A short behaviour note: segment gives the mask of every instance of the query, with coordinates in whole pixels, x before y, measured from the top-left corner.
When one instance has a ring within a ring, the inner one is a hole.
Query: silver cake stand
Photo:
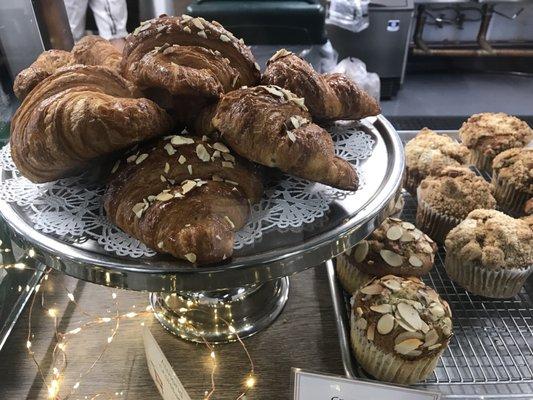
[[[224,264],[198,268],[166,256],[138,258],[123,257],[106,252],[93,240],[68,241],[36,230],[24,211],[15,204],[0,201],[0,213],[12,229],[13,240],[24,248],[34,248],[43,262],[49,266],[79,279],[111,287],[150,292],[150,299],[155,315],[165,328],[182,338],[194,341],[226,342],[253,334],[268,326],[281,312],[288,298],[289,286],[288,276],[311,267],[320,265],[352,247],[376,228],[391,213],[400,193],[404,162],[402,143],[394,128],[383,116],[366,118],[361,123],[361,129],[373,137],[375,143],[372,155],[360,163],[358,171],[365,183],[355,202],[348,197],[331,203],[329,211],[320,221],[305,225],[300,230],[266,231],[260,240],[235,252],[233,257]]]

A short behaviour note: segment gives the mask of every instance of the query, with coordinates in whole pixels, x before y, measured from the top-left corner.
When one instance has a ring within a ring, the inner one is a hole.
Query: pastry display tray
[[[435,261],[435,266],[427,276],[423,277],[424,282],[432,287],[449,302],[453,315],[454,335],[447,350],[443,354],[435,370],[427,380],[416,385],[417,387],[440,391],[445,399],[508,399],[512,398],[533,399],[533,282],[529,280],[519,294],[511,299],[498,300],[472,295],[449,279],[444,269],[445,249],[440,245]],[[347,376],[361,378],[369,378],[358,365],[351,352],[349,338],[349,296],[342,288],[336,279],[333,262],[328,262],[328,277],[334,304],[334,310],[337,315],[337,325],[344,367]],[[414,223],[416,211],[416,199],[404,191],[403,195],[405,203],[401,218]],[[404,143],[417,133],[412,131],[398,132]],[[442,132],[454,137],[456,132],[448,131]]]

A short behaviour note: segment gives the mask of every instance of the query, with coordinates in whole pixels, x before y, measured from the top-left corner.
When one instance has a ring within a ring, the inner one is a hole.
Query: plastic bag
[[[369,24],[368,7],[370,0],[331,0],[327,13],[326,20],[326,24],[334,25],[353,32],[359,32],[367,28]]]
[[[333,47],[329,39],[325,44],[320,46],[316,45],[312,46],[308,49],[304,50],[300,53],[300,56],[310,63],[317,72],[322,73],[326,73],[330,71],[336,67],[338,60],[338,53]]]
[[[374,98],[379,101],[380,97],[380,80],[378,74],[369,72],[367,72],[366,65],[363,61],[353,57],[346,58],[339,62],[335,68],[330,72],[335,73],[342,73],[346,75],[360,86],[364,90]]]

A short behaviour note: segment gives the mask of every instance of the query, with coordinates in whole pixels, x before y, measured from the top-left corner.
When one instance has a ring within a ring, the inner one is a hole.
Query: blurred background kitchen
[[[382,101],[383,112],[400,129],[417,129],[426,124],[438,129],[456,129],[465,116],[482,111],[502,111],[529,119],[533,114],[533,2],[527,1],[354,0],[332,0],[328,2],[309,0],[279,1],[197,0],[192,2],[177,0],[65,0],[1,0],[0,5],[0,136],[5,139],[8,132],[8,122],[17,104],[12,95],[12,81],[18,72],[29,65],[44,49],[57,48],[69,50],[76,39],[85,33],[98,33],[121,46],[122,38],[142,21],[163,14],[189,14],[217,20],[251,46],[261,65],[281,46],[298,52],[322,72],[345,72]]]

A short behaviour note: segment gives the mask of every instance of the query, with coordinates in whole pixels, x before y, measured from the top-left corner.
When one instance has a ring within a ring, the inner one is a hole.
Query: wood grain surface
[[[291,399],[291,368],[296,367],[336,374],[344,374],[325,268],[319,267],[292,276],[289,301],[281,315],[271,327],[244,341],[256,365],[257,384],[246,399]],[[139,399],[156,399],[160,398],[148,372],[141,333],[141,317],[124,320],[116,337],[96,367],[82,382],[72,399],[90,398],[99,392],[106,395],[98,398]],[[116,292],[119,311],[142,310],[148,305],[147,293],[111,289],[80,281],[54,272],[43,286],[47,305],[58,310],[58,324],[61,330],[73,329],[90,318],[81,313],[80,309],[98,316],[111,315],[117,311],[111,293]],[[0,355],[0,399],[47,399],[47,391],[40,378],[37,369],[25,349],[28,324],[29,307],[26,307]],[[211,363],[206,346],[185,342],[166,332],[151,315],[144,319],[193,400],[202,399],[205,390],[210,388],[209,375]],[[91,364],[104,346],[113,326],[113,322],[80,332],[67,344],[68,367],[62,383],[62,396],[78,381],[78,375]],[[243,386],[249,363],[239,343],[217,346],[218,365],[216,376],[217,390],[212,399],[235,399]],[[32,347],[48,378],[52,370],[50,363],[54,342],[53,319],[46,315],[40,304],[41,296],[37,296],[32,320],[34,336]],[[78,309],[66,297],[65,287],[72,291],[79,303]]]

